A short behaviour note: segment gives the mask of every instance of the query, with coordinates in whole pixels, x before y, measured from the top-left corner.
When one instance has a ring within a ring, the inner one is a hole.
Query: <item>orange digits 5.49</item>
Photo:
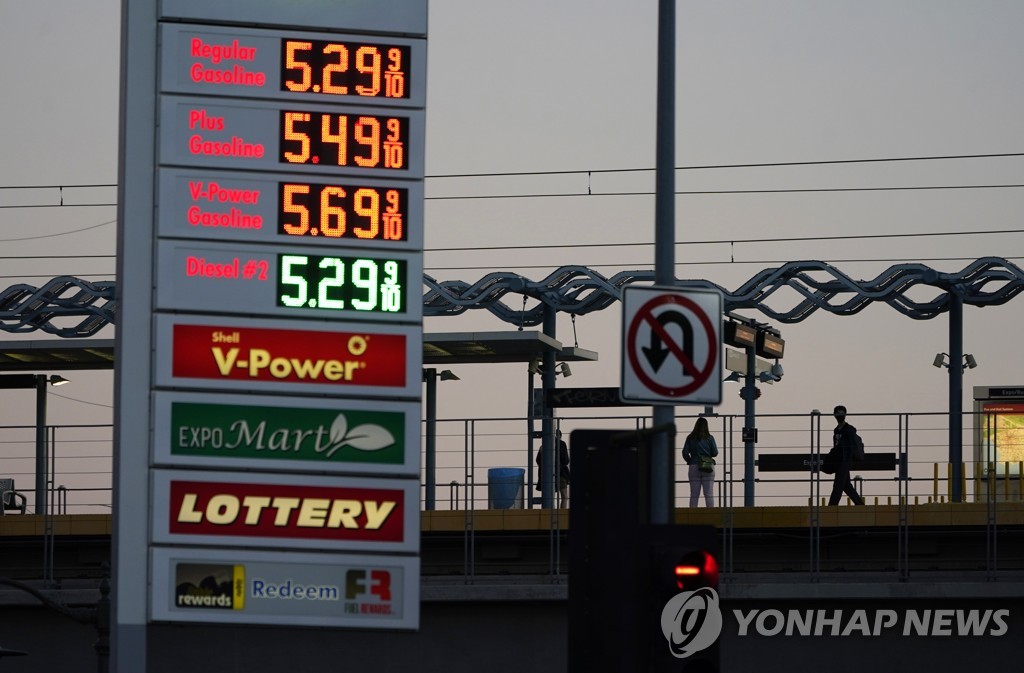
[[[342,166],[347,165],[347,133],[348,117],[345,115],[338,115],[338,132],[334,134],[331,130],[332,115],[326,114],[322,116],[321,125],[321,141],[324,143],[330,142],[336,144],[338,149],[338,156],[337,165]]]
[[[369,148],[369,156],[354,157],[355,162],[362,167],[374,167],[380,162],[380,122],[374,117],[363,116],[358,118],[354,130],[354,139],[359,143]]]
[[[306,133],[294,130],[294,126],[296,122],[306,122],[310,121],[310,113],[292,112],[285,112],[284,123],[284,140],[299,142],[300,146],[299,152],[284,151],[284,156],[287,161],[293,163],[304,163],[310,158],[310,138]]]

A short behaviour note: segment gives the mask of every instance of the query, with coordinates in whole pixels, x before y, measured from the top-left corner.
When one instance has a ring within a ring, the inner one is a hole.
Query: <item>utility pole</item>
[[[674,178],[675,112],[675,0],[659,0],[656,138],[655,256],[655,276],[657,285],[668,287],[675,286],[675,182]],[[672,510],[673,457],[668,435],[663,433],[652,437],[650,463],[650,489],[651,523],[661,524],[670,523]],[[652,426],[660,427],[675,423],[675,407],[670,405],[656,405],[653,409]]]

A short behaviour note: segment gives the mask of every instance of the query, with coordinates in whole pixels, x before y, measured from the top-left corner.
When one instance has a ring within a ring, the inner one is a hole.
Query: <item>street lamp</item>
[[[36,466],[35,489],[35,514],[45,514],[47,510],[46,495],[47,467],[46,424],[47,384],[54,386],[62,385],[71,382],[60,375],[54,374],[49,376],[42,374],[18,374],[0,376],[0,389],[36,389]]]
[[[936,355],[932,363],[935,368],[950,368],[951,363],[946,361],[950,356],[946,353],[943,352]],[[976,368],[978,364],[975,358],[972,354],[963,354],[963,363],[961,366],[961,371]]]
[[[944,367],[949,371],[949,460],[951,467],[951,486],[950,497],[952,502],[960,502],[964,496],[961,490],[962,470],[962,388],[963,371],[978,367],[977,362],[972,354],[962,354],[962,340],[960,336],[962,318],[958,303],[952,302],[950,318],[951,326],[951,349],[954,354],[938,353],[933,360],[933,366],[940,369]]]
[[[437,381],[455,381],[461,379],[449,369],[438,372],[436,368],[423,368],[422,373],[422,379],[426,386],[425,400],[426,412],[425,445],[425,499],[424,506],[426,510],[434,510],[436,506],[436,428],[437,412],[436,387]]]

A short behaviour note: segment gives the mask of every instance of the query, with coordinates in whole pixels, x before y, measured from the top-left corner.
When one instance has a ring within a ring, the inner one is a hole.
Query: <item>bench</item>
[[[818,471],[820,464],[815,464],[815,455],[806,453],[785,453],[783,454],[761,454],[757,460],[758,470],[762,472],[801,472]],[[896,453],[867,453],[864,460],[851,463],[851,472],[866,471],[891,471],[897,468],[898,462]],[[823,461],[826,454],[822,453],[817,459]]]
[[[5,514],[16,511],[23,515],[26,510],[26,500],[25,496],[15,490],[14,479],[8,478],[0,479],[0,514]]]

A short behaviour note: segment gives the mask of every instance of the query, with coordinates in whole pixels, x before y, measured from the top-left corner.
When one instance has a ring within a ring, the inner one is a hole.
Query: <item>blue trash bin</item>
[[[489,468],[488,473],[488,509],[523,509],[523,498],[525,469],[520,468]]]

